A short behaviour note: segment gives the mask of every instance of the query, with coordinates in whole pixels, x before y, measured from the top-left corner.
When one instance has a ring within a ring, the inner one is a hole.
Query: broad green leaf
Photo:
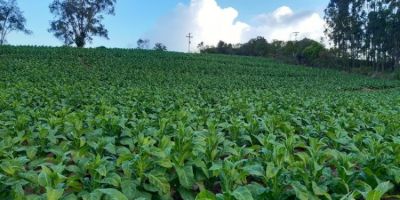
[[[200,160],[196,160],[194,163],[195,166],[201,169],[204,174],[208,179],[209,176],[209,172],[205,163],[203,162],[205,161]]]
[[[390,170],[389,168],[389,174],[394,177],[395,183],[400,184],[400,168],[398,167],[393,166],[393,168],[392,166]]]
[[[50,169],[45,166],[40,167],[42,168],[42,169],[38,176],[38,181],[39,185],[43,186],[44,187],[50,187],[52,186],[51,175],[52,173]]]
[[[25,193],[21,185],[19,183],[17,186],[16,184],[13,188],[13,199],[16,200],[22,200],[26,199],[23,197],[25,197]]]
[[[75,200],[79,199],[75,194],[71,194],[69,195],[68,195],[62,198],[62,200]]]
[[[274,178],[278,174],[280,169],[276,167],[275,166],[273,163],[268,163],[266,170],[266,177],[269,179]]]
[[[165,168],[172,168],[173,166],[173,164],[169,158],[163,158],[165,159],[158,160],[157,163],[161,166]]]
[[[170,186],[168,181],[166,177],[162,174],[158,172],[152,172],[145,175],[149,180],[150,183],[155,187],[162,193],[169,193],[170,191]]]
[[[317,200],[318,198],[311,194],[310,193],[306,187],[299,182],[294,182],[292,185],[295,191],[296,197],[301,200]]]
[[[193,186],[195,182],[194,177],[193,170],[192,166],[186,166],[182,167],[175,167],[179,180],[180,184],[185,188],[188,189],[192,189]]]
[[[137,197],[137,191],[136,187],[137,187],[136,183],[132,180],[127,179],[123,179],[121,182],[121,186],[122,192],[128,199],[132,199],[136,197]]]
[[[121,177],[116,173],[110,173],[112,174],[108,174],[108,176],[104,178],[101,182],[101,183],[105,183],[111,185],[115,187],[119,187],[121,182]]]
[[[179,188],[178,190],[181,198],[184,200],[193,200],[195,199],[195,195],[194,192],[191,191],[184,188]]]
[[[94,191],[90,193],[86,193],[82,195],[83,200],[101,200],[101,199],[103,195],[103,193],[97,190]]]
[[[13,166],[10,162],[6,161],[4,161],[4,162],[0,164],[0,168],[9,175],[14,175],[16,172],[18,167],[17,166]]]
[[[252,194],[251,193],[249,189],[243,186],[238,187],[236,190],[234,190],[232,194],[235,198],[237,200],[253,200]]]
[[[64,192],[64,189],[55,189],[50,187],[46,187],[46,194],[47,200],[59,200],[62,196]]]
[[[128,200],[128,198],[123,194],[119,191],[115,189],[109,188],[107,189],[98,189],[98,191],[102,193],[107,195],[111,200]]]
[[[198,194],[197,195],[195,200],[216,200],[216,198],[215,194],[209,191],[205,190],[202,191]]]
[[[369,192],[372,191],[372,187],[366,183],[362,181],[356,181],[357,191],[366,199]]]
[[[107,170],[105,165],[101,165],[97,168],[96,169],[96,170],[100,175],[104,177],[107,176]]]
[[[106,150],[110,153],[115,155],[116,153],[116,148],[114,144],[109,143],[103,148]]]
[[[267,191],[267,189],[263,186],[257,183],[252,183],[245,186],[246,187],[249,189],[252,194],[252,196],[256,199],[257,196],[261,195]]]
[[[34,159],[37,153],[38,148],[34,146],[27,148],[26,153],[28,158],[32,160]]]
[[[264,175],[264,171],[263,167],[259,164],[252,164],[254,165],[249,165],[244,167],[243,170],[247,172],[248,174],[259,177],[263,177]]]
[[[394,187],[392,183],[388,182],[382,182],[384,183],[380,183],[374,190],[370,191],[367,195],[367,200],[380,200],[383,196],[386,193],[391,189]]]
[[[328,199],[330,200],[332,199],[330,195],[328,194],[326,189],[319,186],[313,181],[312,184],[313,191],[316,196],[324,196]]]
[[[340,199],[341,200],[355,200],[353,191],[352,193],[347,194]]]

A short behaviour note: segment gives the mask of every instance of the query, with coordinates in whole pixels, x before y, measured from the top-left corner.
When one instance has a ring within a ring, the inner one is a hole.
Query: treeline
[[[241,44],[231,44],[221,41],[215,46],[204,46],[202,42],[198,46],[201,53],[211,53],[224,54],[248,56],[257,56],[274,58],[288,63],[330,68],[335,68],[346,69],[347,63],[342,59],[335,57],[337,49],[329,49],[319,42],[306,38],[299,41],[283,41],[275,40],[269,43],[264,37],[258,37],[248,41],[247,43]],[[361,60],[358,60],[358,65],[362,66],[367,63]]]
[[[315,66],[341,68],[349,71],[363,69],[376,72],[393,71],[400,68],[400,0],[330,0],[328,6],[325,10],[325,19],[327,23],[326,34],[331,42],[333,47],[328,49],[318,42],[307,39],[286,42],[282,41],[274,41],[269,43],[262,37],[255,38],[244,44],[240,44],[234,45],[221,42],[216,46],[204,46],[200,43],[199,48],[202,53],[217,53],[241,55],[275,57],[290,62]]]
[[[327,34],[337,49],[336,56],[346,60],[350,68],[356,65],[356,60],[366,60],[369,65],[376,71],[394,70],[399,67],[400,57],[400,0],[331,0],[325,11],[325,17],[328,27],[326,31]]]

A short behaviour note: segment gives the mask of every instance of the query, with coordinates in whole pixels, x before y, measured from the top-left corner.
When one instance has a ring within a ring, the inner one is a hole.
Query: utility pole
[[[188,53],[192,52],[191,51],[191,41],[192,43],[191,39],[193,38],[193,36],[190,32],[186,37],[188,38]]]
[[[300,32],[293,32],[293,33],[295,37],[295,41],[297,41],[297,36],[298,36]]]
[[[300,32],[294,31],[296,32],[291,33],[294,34],[295,38],[294,39],[294,48],[295,48],[293,52],[293,58],[297,59],[296,60],[296,62],[300,62],[300,61],[297,57],[298,53],[297,46],[297,37],[299,33]]]

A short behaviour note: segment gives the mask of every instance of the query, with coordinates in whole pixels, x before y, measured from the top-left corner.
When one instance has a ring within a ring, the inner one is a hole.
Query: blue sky
[[[220,37],[220,39],[226,38],[226,34],[220,32],[222,30],[204,30],[204,25],[193,24],[193,20],[189,20],[186,18],[200,18],[210,12],[210,16],[221,9],[221,16],[228,16],[229,19],[220,23],[226,23],[226,29],[238,30],[238,37],[232,39],[232,42],[241,42],[246,39],[243,35],[265,34],[267,36],[274,37],[272,33],[262,31],[266,29],[270,30],[276,28],[271,24],[276,24],[267,19],[268,23],[255,27],[262,15],[265,18],[271,18],[276,10],[283,7],[291,9],[285,13],[288,15],[292,15],[293,21],[297,14],[307,15],[318,14],[323,18],[323,10],[326,6],[329,0],[191,0],[150,0],[117,0],[116,11],[116,16],[106,16],[104,23],[109,31],[110,40],[95,37],[93,43],[89,46],[101,46],[127,48],[135,47],[137,39],[149,37],[164,43],[171,44],[173,50],[182,50],[183,42],[177,42],[177,39],[169,41],[165,35],[184,34],[169,30],[169,28],[162,25],[167,24],[178,29],[182,26],[188,30],[193,30],[202,29],[198,34],[198,41],[203,40],[213,42]],[[48,6],[52,0],[18,0],[18,4],[24,13],[27,20],[27,27],[33,31],[33,35],[24,35],[20,33],[13,33],[9,35],[8,40],[9,44],[18,45],[45,45],[60,46],[61,42],[48,33],[49,23],[53,17],[49,12]],[[214,35],[213,40],[203,35]],[[285,24],[280,24],[280,29],[282,32]],[[225,9],[232,6],[233,10]],[[194,2],[201,4],[196,6]],[[176,24],[170,24],[172,20]],[[289,16],[282,18],[289,19]],[[219,14],[214,17],[219,18]],[[196,14],[187,14],[191,12]],[[237,16],[232,14],[236,12]],[[181,43],[176,46],[175,43]],[[248,29],[252,29],[244,33]],[[287,24],[292,22],[285,22]]]

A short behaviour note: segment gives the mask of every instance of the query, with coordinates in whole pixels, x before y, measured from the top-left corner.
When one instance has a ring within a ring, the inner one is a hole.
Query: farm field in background
[[[263,199],[400,199],[400,81],[376,79],[330,70],[287,65],[263,58],[113,49],[87,49],[1,46],[0,51],[0,199],[37,199],[64,200],[83,199],[87,200],[108,199],[124,200],[143,199],[215,199],[240,200]]]

